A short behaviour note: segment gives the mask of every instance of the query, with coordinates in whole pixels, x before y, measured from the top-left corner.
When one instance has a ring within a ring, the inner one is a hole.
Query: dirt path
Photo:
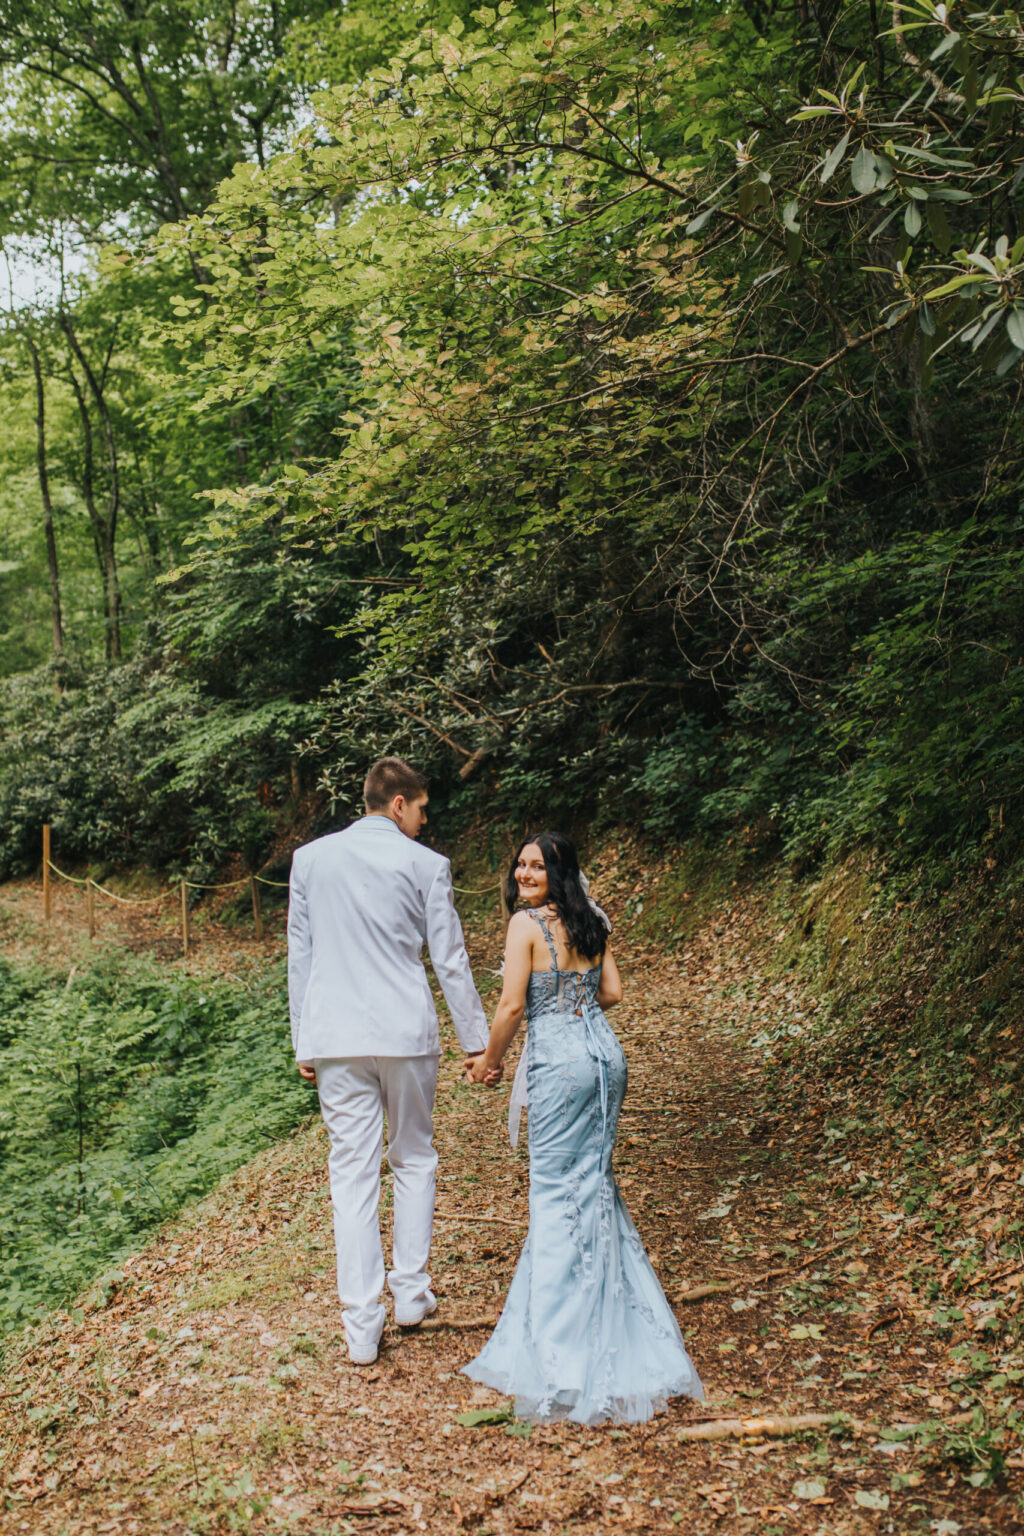
[[[616,1165],[621,1188],[676,1311],[710,1398],[704,1406],[682,1401],[644,1427],[529,1427],[510,1420],[504,1401],[458,1375],[501,1305],[526,1230],[528,1162],[505,1139],[506,1092],[473,1091],[457,1080],[453,1050],[443,1069],[437,1116],[440,1180],[433,1265],[441,1322],[410,1335],[388,1331],[378,1366],[361,1371],[346,1365],[336,1301],[323,1133],[319,1123],[256,1159],[71,1314],[42,1327],[5,1379],[2,1534],[112,1532],[175,1536],[236,1531],[335,1536],[348,1532],[602,1533],[616,1530],[745,1533],[919,1532],[945,1536],[1024,1530],[1019,1468],[994,1488],[970,1486],[979,1465],[970,1349],[921,1297],[931,1241],[875,1179],[854,1197],[820,1125],[790,1119],[784,1092],[766,1098],[767,1053],[754,1039],[762,1022],[801,1013],[801,1001],[758,965],[767,948],[762,907],[749,895],[698,929],[672,957],[619,944],[630,989],[614,1020],[631,1068]],[[689,1432],[710,1420],[842,1413],[834,1428],[786,1438],[690,1440]],[[498,933],[492,922],[475,933],[476,960],[493,965]],[[460,1424],[460,1416],[489,1408],[491,1422]],[[712,1284],[724,1288],[689,1301],[684,1293]],[[931,1422],[927,1434],[893,1427]]]

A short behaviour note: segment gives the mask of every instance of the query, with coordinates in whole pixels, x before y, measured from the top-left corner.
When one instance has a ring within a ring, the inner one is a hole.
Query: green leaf
[[[876,158],[872,151],[862,144],[854,157],[851,167],[851,180],[855,190],[862,194],[868,194],[874,191],[876,187]]]
[[[709,208],[696,215],[687,225],[685,231],[686,235],[694,235],[700,232],[707,224],[717,208]]]
[[[1002,311],[996,306],[993,311],[973,335],[972,344],[972,351],[977,351],[989,337],[1000,321]]]
[[[907,203],[904,214],[904,227],[909,237],[914,238],[920,233],[923,222],[921,212],[915,203]]]
[[[841,162],[849,145],[850,135],[850,130],[847,130],[842,137],[825,158],[820,173],[820,180],[823,185],[829,181]]]
[[[929,55],[930,61],[934,62],[953,49],[960,40],[960,34],[955,31],[950,31]]]
[[[1006,329],[1010,340],[1018,350],[1024,351],[1024,307],[1013,307],[1006,316]]]
[[[896,152],[904,156],[924,161],[946,170],[958,169],[967,170],[975,170],[974,162],[959,158],[943,157],[915,146],[900,144],[896,144],[891,146]]]
[[[868,238],[872,241],[876,240],[885,230],[892,221],[896,218],[900,211],[900,205],[897,204],[873,227],[869,234]]]
[[[846,97],[848,100],[850,95],[864,71],[866,67],[866,61],[862,61],[853,72],[846,85],[845,92]]]
[[[455,1422],[465,1427],[477,1427],[509,1423],[514,1417],[512,1410],[508,1404],[500,1408],[484,1408],[472,1411],[456,1416]]]
[[[857,1489],[854,1494],[854,1500],[857,1505],[863,1508],[880,1511],[888,1509],[890,1504],[890,1497],[888,1493],[867,1489]]]
[[[826,1490],[826,1484],[824,1480],[819,1478],[813,1478],[798,1481],[793,1485],[792,1493],[797,1498],[807,1500],[817,1499],[825,1496]]]
[[[979,250],[968,253],[958,253],[968,262],[995,279],[999,275],[992,261]]]
[[[935,300],[951,295],[967,285],[979,285],[983,280],[973,274],[960,274],[948,282],[926,293],[924,297],[928,300]]]

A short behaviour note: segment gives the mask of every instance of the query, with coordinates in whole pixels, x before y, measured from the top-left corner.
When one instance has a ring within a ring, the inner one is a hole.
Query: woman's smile
[[[538,844],[527,844],[521,851],[515,871],[515,879],[520,898],[531,905],[541,905],[549,896],[549,882],[546,866]]]

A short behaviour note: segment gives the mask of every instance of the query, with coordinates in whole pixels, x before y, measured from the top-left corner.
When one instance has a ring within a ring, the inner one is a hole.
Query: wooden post
[[[86,886],[88,930],[90,940],[94,939],[96,930],[95,919],[95,891],[92,879],[88,877]]]
[[[51,877],[50,865],[51,843],[51,829],[50,824],[43,824],[42,866],[44,919],[49,922],[52,916],[51,901]]]
[[[250,885],[256,937],[257,941],[262,941],[264,934],[264,930],[261,907],[260,894],[255,876],[250,876]]]
[[[189,927],[187,881],[182,877],[181,882],[181,921],[183,952],[183,958],[188,958],[189,952]]]

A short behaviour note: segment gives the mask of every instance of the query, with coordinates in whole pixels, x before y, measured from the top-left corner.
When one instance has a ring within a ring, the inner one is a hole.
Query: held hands
[[[487,1067],[485,1052],[479,1054],[467,1057],[462,1065],[466,1075],[465,1081],[472,1084],[482,1084],[493,1087],[503,1079],[503,1068],[500,1063],[493,1067]]]

